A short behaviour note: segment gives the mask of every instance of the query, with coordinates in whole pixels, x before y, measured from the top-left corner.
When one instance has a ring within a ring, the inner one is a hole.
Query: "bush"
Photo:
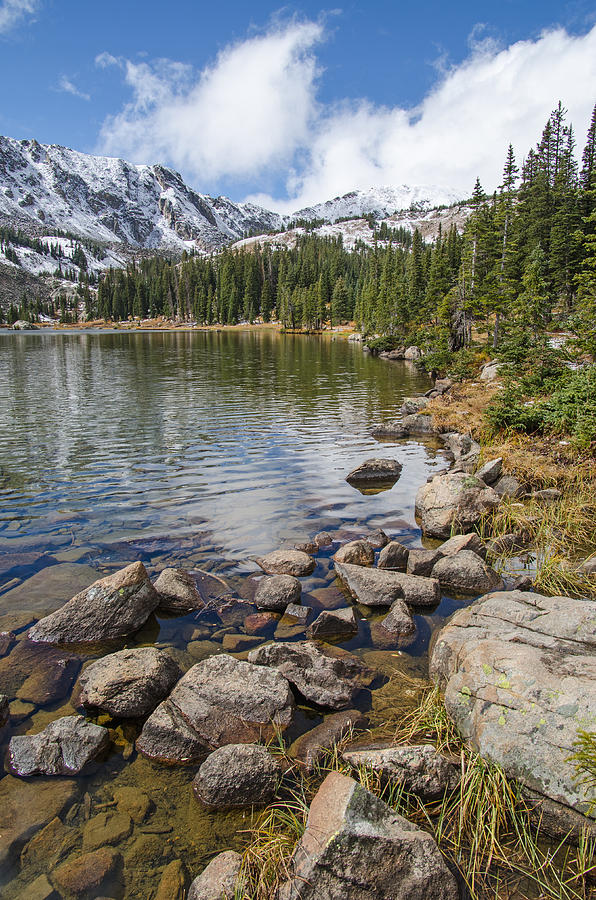
[[[370,339],[366,341],[366,345],[373,354],[390,351],[402,346],[397,338],[386,336]]]

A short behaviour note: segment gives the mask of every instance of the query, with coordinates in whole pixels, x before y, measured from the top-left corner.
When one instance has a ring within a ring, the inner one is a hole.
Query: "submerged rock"
[[[176,662],[165,652],[152,647],[119,650],[90,664],[82,673],[79,680],[80,686],[79,702],[86,707],[97,708],[117,717],[141,717],[149,714],[169,693],[182,674]]]
[[[298,579],[290,575],[274,575],[260,579],[256,592],[254,600],[256,607],[260,610],[278,611],[283,612],[289,604],[300,602],[302,588]]]
[[[585,813],[596,798],[596,789],[578,779],[575,764],[571,758],[579,731],[592,721],[596,707],[596,602],[562,597],[548,598],[534,593],[514,591],[493,593],[458,611],[437,637],[431,657],[431,676],[445,691],[445,704],[450,717],[469,744],[485,758],[502,766],[507,775],[550,799]]]
[[[229,744],[218,749],[209,755],[199,769],[193,781],[193,790],[196,797],[202,804],[210,808],[225,808],[267,804],[274,798],[281,773],[281,765],[264,746],[252,744]]]
[[[54,870],[51,877],[53,881],[62,894],[70,898],[99,897],[110,893],[120,881],[123,864],[122,856],[117,851],[105,847],[92,852],[86,853],[67,861]]]
[[[294,643],[276,643],[268,644],[250,652],[249,657],[250,662],[276,668],[300,693],[304,698],[319,706],[335,709],[347,708],[361,690],[370,686],[375,679],[376,673],[365,665],[359,658],[344,650],[315,642],[296,642]]]
[[[295,577],[303,577],[309,575],[314,571],[315,565],[315,560],[307,554],[301,551],[295,550],[277,550],[261,558],[257,558],[256,562],[267,575],[291,575]]]
[[[496,571],[492,568],[479,556],[471,550],[463,550],[451,556],[440,558],[432,569],[433,576],[439,579],[442,589],[472,595],[477,595],[496,590],[502,590],[504,586],[503,580]]]
[[[176,685],[169,697],[158,706],[146,722],[137,741],[137,748],[147,757],[172,762],[194,762],[220,746],[231,743],[252,743],[259,740],[269,740],[291,723],[295,703],[288,682],[276,669],[253,665],[224,654],[204,660],[193,666]]]
[[[333,771],[326,778],[311,804],[306,830],[296,847],[290,864],[291,878],[277,893],[276,900],[343,900],[350,898],[357,900],[414,900],[457,900],[458,892],[456,883],[431,836],[397,814],[383,802],[352,779]]]
[[[322,762],[327,752],[333,748],[345,736],[365,729],[368,725],[368,718],[358,711],[353,709],[327,715],[322,723],[299,737],[289,748],[289,755],[303,765],[307,772],[313,772],[317,765]]]
[[[227,851],[217,855],[206,867],[201,874],[194,879],[188,891],[187,900],[234,900],[239,879],[242,862],[242,856],[234,851]]]
[[[159,595],[151,583],[142,563],[136,562],[113,574],[99,580],[78,594],[55,612],[37,622],[28,633],[30,640],[54,643],[90,643],[125,637],[139,630],[159,604]]]
[[[42,731],[34,735],[20,735],[12,737],[9,746],[9,764],[11,771],[20,776],[45,775],[72,775],[80,773],[109,747],[110,742],[109,733],[106,728],[88,722],[81,716],[68,716],[53,721]]]
[[[416,514],[420,519],[423,532],[433,537],[448,538],[453,533],[466,533],[487,514],[495,510],[500,505],[500,497],[482,481],[474,476],[463,473],[450,473],[442,476],[436,476],[429,482],[421,486],[416,495]]]
[[[378,773],[384,778],[400,784],[406,792],[418,795],[425,801],[437,800],[447,792],[456,789],[460,779],[459,769],[454,763],[430,745],[412,745],[410,746],[388,746],[379,748],[369,747],[359,750],[348,749],[342,753],[342,758],[355,768],[364,766]]]
[[[175,859],[167,865],[163,871],[157,891],[154,900],[184,900],[187,881],[186,868],[180,859]]]
[[[333,557],[335,562],[347,563],[362,566],[373,566],[375,557],[374,549],[368,541],[364,540],[355,540],[347,543],[339,548]]]
[[[352,484],[363,484],[361,485],[388,483],[395,483],[399,478],[403,467],[397,460],[388,458],[373,458],[365,461],[358,466],[346,476],[346,481]]]
[[[432,606],[440,601],[439,583],[436,579],[404,574],[394,571],[368,568],[346,564],[336,564],[335,570],[353,598],[368,606],[391,606],[397,599],[404,599],[408,604],[416,606]]]

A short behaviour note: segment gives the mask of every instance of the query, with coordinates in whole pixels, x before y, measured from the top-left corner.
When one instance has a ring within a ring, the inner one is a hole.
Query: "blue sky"
[[[128,157],[136,162],[162,162],[178,169],[199,190],[242,198],[251,195],[278,208],[320,200],[354,188],[394,182],[436,183],[463,190],[479,173],[489,188],[497,183],[508,140],[512,140],[520,157],[534,140],[551,107],[560,99],[569,107],[581,144],[596,95],[596,5],[593,1],[460,3],[350,2],[335,10],[310,2],[282,7],[264,2],[207,3],[173,0],[169,3],[104,0],[99,4],[64,0],[0,0],[0,76],[3,88],[0,110],[0,134]]]

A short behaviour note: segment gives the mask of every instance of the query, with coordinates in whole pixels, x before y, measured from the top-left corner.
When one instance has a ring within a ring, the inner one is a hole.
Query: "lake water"
[[[96,578],[140,558],[152,576],[167,565],[204,569],[222,575],[242,597],[251,574],[258,571],[254,557],[327,530],[343,541],[381,526],[392,537],[416,545],[421,539],[414,518],[415,490],[445,459],[433,444],[410,440],[380,444],[370,436],[371,424],[395,417],[404,396],[422,394],[430,384],[411,364],[381,361],[363,353],[359,344],[254,331],[234,332],[101,333],[0,333],[0,630],[16,629],[54,609]],[[79,850],[86,820],[111,806],[114,787],[131,785],[150,796],[155,809],[145,823],[115,843],[124,856],[124,873],[113,890],[113,897],[153,897],[164,865],[179,856],[194,876],[216,850],[242,845],[250,815],[206,813],[193,799],[190,784],[194,771],[155,766],[133,752],[136,725],[109,721],[116,738],[113,753],[95,774],[77,780],[78,797],[60,813],[69,831],[59,858],[55,839],[19,860],[14,853],[3,861],[0,882],[1,896],[18,897],[38,875]],[[22,691],[23,682],[44,659],[28,646],[21,629],[15,648],[0,661],[0,689],[12,699],[14,716],[0,734],[3,752],[12,734],[40,731],[53,718],[73,713],[69,691],[58,691],[43,704]],[[423,672],[430,633],[457,605],[446,597],[434,613],[416,617],[419,637],[406,652],[381,651],[360,636],[343,645],[384,669]],[[404,465],[401,477],[392,489],[364,495],[345,481],[345,475],[361,461],[376,455],[394,457]],[[154,620],[127,645],[150,644],[173,648],[184,666],[195,662],[186,647],[193,618]],[[317,608],[308,591],[334,583],[329,550],[320,552],[313,577],[304,580],[304,602]],[[50,779],[30,779],[21,807],[33,823],[36,787]],[[320,712],[305,709],[299,714],[296,732],[322,720]],[[0,802],[11,801],[17,780],[8,775],[0,780]],[[382,688],[372,703],[372,722],[382,714]]]

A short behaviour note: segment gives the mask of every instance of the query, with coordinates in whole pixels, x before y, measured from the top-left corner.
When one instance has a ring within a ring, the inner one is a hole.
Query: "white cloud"
[[[91,98],[89,94],[82,91],[65,75],[62,75],[59,80],[59,85],[58,89],[63,92],[69,93],[76,97],[89,102]]]
[[[438,184],[469,194],[477,174],[488,190],[498,186],[507,145],[512,142],[520,158],[537,140],[547,116],[560,98],[567,107],[581,146],[595,99],[593,87],[596,83],[596,26],[585,35],[574,36],[559,28],[504,48],[478,30],[471,37],[469,57],[462,64],[440,71],[436,85],[416,109],[380,106],[368,101],[346,99],[335,105],[322,105],[317,98],[318,67],[313,49],[324,37],[322,24],[294,21],[224,49],[213,64],[198,75],[187,66],[165,60],[152,65],[115,59],[103,53],[97,64],[121,66],[134,98],[122,111],[105,122],[101,134],[102,150],[144,162],[163,161],[178,167],[202,189],[222,178],[253,179],[256,188],[276,178],[285,182],[287,198],[254,195],[265,205],[288,212],[354,189],[389,184]]]
[[[36,13],[40,5],[40,0],[4,0],[0,5],[0,34],[4,34],[16,26],[25,18]]]

